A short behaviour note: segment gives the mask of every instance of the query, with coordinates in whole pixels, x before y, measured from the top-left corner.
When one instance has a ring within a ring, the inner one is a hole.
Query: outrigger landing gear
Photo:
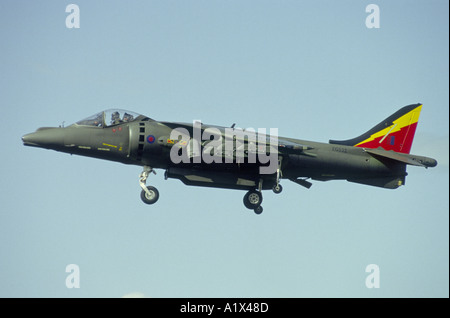
[[[277,185],[274,185],[272,189],[274,193],[278,194],[281,193],[283,188],[282,187],[280,184],[275,184]]]
[[[155,187],[151,186],[146,186],[146,181],[148,177],[151,172],[156,173],[150,166],[144,166],[142,171],[139,177],[139,184],[142,189],[141,194],[141,198],[144,203],[149,204],[154,204],[159,198],[159,192]]]
[[[280,179],[282,176],[281,166],[282,162],[282,158],[283,157],[279,156],[278,161],[278,165],[276,173],[276,183],[273,187],[272,189],[274,193],[278,194],[281,193],[283,188],[282,187],[279,183]]]

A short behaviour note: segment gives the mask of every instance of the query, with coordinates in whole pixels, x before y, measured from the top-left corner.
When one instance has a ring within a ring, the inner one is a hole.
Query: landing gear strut
[[[257,214],[261,214],[263,210],[262,206],[261,205],[263,199],[261,191],[262,189],[263,179],[260,179],[257,190],[255,189],[248,191],[245,195],[243,199],[243,202],[246,208],[251,209]]]
[[[279,183],[280,179],[282,176],[281,166],[282,162],[282,158],[281,155],[278,159],[278,165],[276,173],[276,183],[273,187],[272,189],[274,193],[278,194],[281,193],[283,188],[282,187]]]
[[[263,199],[261,191],[262,191],[263,180],[264,179],[260,178],[257,189],[250,190],[244,195],[243,202],[246,208],[253,209],[256,214],[260,214],[264,211],[261,205]],[[283,156],[279,156],[278,159],[275,184],[272,188],[273,192],[277,194],[281,193],[283,189],[280,183],[280,179],[284,176],[281,169]]]
[[[159,192],[155,187],[151,186],[146,186],[146,181],[148,177],[151,172],[156,173],[150,166],[144,166],[142,171],[139,177],[139,184],[142,189],[141,194],[141,198],[144,203],[149,204],[154,204],[159,198]]]

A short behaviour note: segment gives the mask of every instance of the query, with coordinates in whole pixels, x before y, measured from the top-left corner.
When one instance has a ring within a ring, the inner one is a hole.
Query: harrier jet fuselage
[[[144,167],[139,179],[142,201],[151,205],[159,199],[159,192],[155,187],[146,185],[147,178],[154,169],[165,169],[165,178],[177,178],[187,185],[246,190],[244,205],[258,214],[262,212],[262,190],[272,189],[276,194],[281,192],[281,179],[287,179],[307,188],[313,184],[307,180],[342,180],[384,188],[393,189],[405,184],[406,166],[435,167],[437,163],[435,159],[409,154],[412,144],[422,105],[414,104],[402,108],[359,137],[342,141],[331,140],[327,143],[323,143],[279,137],[276,130],[267,133],[263,130],[245,129],[207,125],[200,122],[180,123],[157,121],[143,115],[123,110],[106,110],[66,127],[42,127],[35,132],[22,137],[24,145],[45,148],[67,153],[114,161]]]

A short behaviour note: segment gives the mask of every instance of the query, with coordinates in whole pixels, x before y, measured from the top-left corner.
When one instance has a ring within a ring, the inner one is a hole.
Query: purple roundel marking
[[[147,142],[151,144],[154,143],[155,139],[156,138],[152,135],[149,135],[147,138]]]

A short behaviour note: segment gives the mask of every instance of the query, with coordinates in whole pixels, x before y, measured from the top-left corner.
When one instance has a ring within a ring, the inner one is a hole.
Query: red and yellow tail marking
[[[422,107],[420,104],[419,106],[395,120],[394,120],[392,125],[385,128],[373,134],[365,140],[355,145],[355,147],[374,148],[381,147],[386,150],[392,150],[398,152],[409,154],[412,144],[415,132]]]

